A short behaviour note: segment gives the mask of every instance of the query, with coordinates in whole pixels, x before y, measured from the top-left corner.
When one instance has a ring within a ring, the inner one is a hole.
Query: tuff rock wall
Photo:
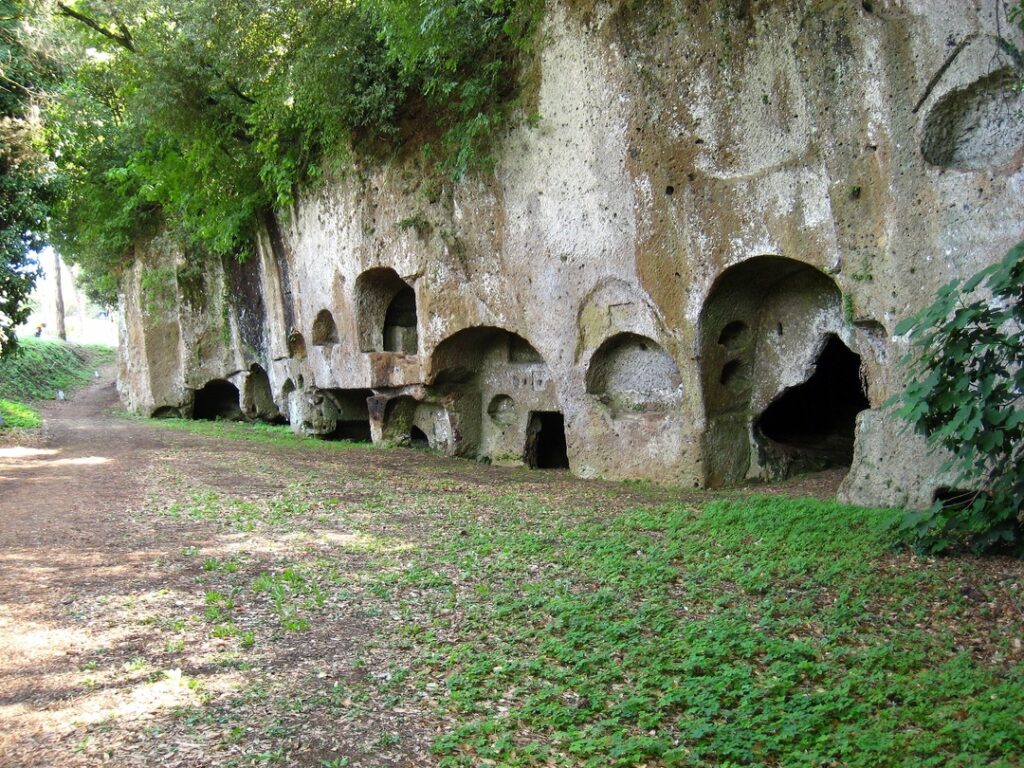
[[[139,243],[137,264],[123,279],[120,389],[129,408],[146,414],[217,415],[286,420],[302,434],[425,444],[451,455],[539,466],[567,465],[581,477],[642,478],[698,486],[774,477],[823,466],[853,464],[840,495],[862,504],[926,505],[943,479],[934,458],[880,406],[900,387],[898,321],[925,305],[942,284],[996,260],[1024,235],[1024,99],[1007,86],[1020,74],[997,38],[1011,34],[1000,3],[978,0],[840,0],[587,2],[549,2],[543,49],[525,80],[540,121],[507,135],[493,173],[454,185],[439,184],[415,154],[342,172],[263,225],[256,259],[197,271],[165,236]]]

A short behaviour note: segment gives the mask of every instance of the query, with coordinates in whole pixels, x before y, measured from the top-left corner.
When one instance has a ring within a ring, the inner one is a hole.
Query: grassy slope
[[[892,511],[862,509],[809,500],[753,497],[606,511],[595,506],[490,490],[421,489],[412,510],[409,496],[397,501],[390,481],[358,502],[367,536],[392,526],[396,514],[430,518],[430,539],[370,560],[352,578],[372,596],[362,608],[371,615],[391,614],[397,621],[377,639],[392,660],[386,690],[399,702],[431,701],[440,726],[434,747],[442,766],[676,766],[803,765],[1012,766],[1024,752],[1024,667],[1019,663],[1022,616],[1003,621],[979,607],[970,582],[981,561],[922,561],[890,551]],[[211,492],[174,507],[178,514],[244,532],[260,528],[303,530],[303,514],[324,501],[295,492],[266,507]],[[347,593],[348,584],[334,579],[349,566],[311,555],[290,564],[318,594]],[[258,591],[244,567],[221,585],[244,602]],[[233,439],[284,440],[233,425],[220,433]],[[221,723],[241,714],[217,705],[199,716]],[[310,606],[306,627],[329,618]],[[286,693],[281,700],[300,706],[302,692]],[[1009,589],[981,578],[982,592]]]
[[[3,428],[24,429],[34,429],[41,426],[41,420],[37,411],[29,406],[17,402],[0,399],[0,416],[4,421]]]
[[[47,400],[55,398],[58,389],[69,392],[88,383],[96,367],[112,362],[114,353],[111,348],[97,345],[81,345],[31,339],[21,341],[22,354],[0,362],[0,398],[19,401]]]
[[[21,353],[17,356],[0,361],[0,410],[9,428],[34,428],[39,426],[38,412],[25,403],[56,398],[58,389],[68,393],[88,383],[95,368],[113,361],[114,352],[111,348],[97,345],[81,345],[24,338],[20,343]]]

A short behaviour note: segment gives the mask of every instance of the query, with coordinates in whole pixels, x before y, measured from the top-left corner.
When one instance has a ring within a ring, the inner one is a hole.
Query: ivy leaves
[[[909,366],[913,379],[899,398],[899,415],[908,421],[935,446],[940,446],[954,455],[948,467],[956,472],[958,483],[973,490],[956,498],[937,501],[929,511],[909,514],[903,522],[903,533],[921,550],[940,553],[965,543],[978,552],[998,546],[1023,549],[1022,518],[1024,511],[1024,287],[1024,242],[1013,248],[1002,261],[983,270],[961,284],[956,281],[942,288],[933,304],[897,326],[896,332],[910,334],[912,350],[902,363]]]

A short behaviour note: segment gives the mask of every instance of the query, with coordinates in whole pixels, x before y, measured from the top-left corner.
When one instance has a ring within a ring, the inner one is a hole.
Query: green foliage
[[[52,189],[37,147],[36,127],[32,119],[32,109],[37,90],[46,83],[50,74],[48,62],[26,43],[26,15],[24,3],[0,0],[0,359],[12,353],[18,345],[13,329],[24,322],[29,312],[27,301],[37,275],[37,268],[30,254],[41,247]]]
[[[0,399],[0,416],[4,422],[0,429],[16,428],[21,429],[35,429],[41,427],[41,420],[37,411],[31,407],[4,399]]]
[[[66,188],[54,230],[66,256],[84,266],[92,295],[109,299],[138,239],[164,225],[187,248],[198,246],[214,257],[249,253],[256,223],[263,212],[291,204],[297,187],[315,180],[329,167],[359,154],[392,153],[411,140],[428,150],[453,177],[488,165],[490,144],[512,114],[520,52],[527,50],[544,4],[539,0],[323,0],[254,4],[240,0],[192,0],[173,4],[150,0],[113,0],[104,4],[78,0],[58,20],[55,37],[64,51],[68,75],[47,110],[50,135]]]
[[[439,606],[431,621],[419,621],[422,654],[415,668],[420,688],[436,688],[442,717],[453,724],[434,744],[442,766],[583,766],[627,768],[638,765],[1009,765],[1024,746],[1024,733],[1016,726],[1024,705],[1021,671],[987,672],[966,653],[952,652],[930,611],[961,597],[934,574],[884,570],[887,535],[894,513],[805,500],[766,498],[713,502],[699,509],[671,505],[599,519],[569,515],[554,523],[549,510],[528,510],[529,499],[516,498],[497,518],[469,525],[446,543],[446,556],[423,564],[458,576],[461,587],[455,612]]]
[[[928,552],[943,552],[965,543],[976,551],[1009,546],[1022,552],[1022,514],[1024,510],[1024,277],[1024,242],[1013,248],[1002,261],[977,273],[964,283],[952,282],[941,289],[934,303],[898,326],[897,333],[910,333],[912,351],[904,360],[914,378],[902,394],[899,413],[934,445],[947,449],[955,456],[948,468],[956,471],[960,485],[978,489],[958,505],[936,502],[930,510],[907,514],[902,528],[914,545]]]
[[[97,345],[78,345],[61,342],[25,339],[21,342],[19,353],[0,362],[0,397],[18,401],[46,400],[55,398],[58,389],[69,393],[89,382],[96,367],[110,362],[113,358],[113,349]]]

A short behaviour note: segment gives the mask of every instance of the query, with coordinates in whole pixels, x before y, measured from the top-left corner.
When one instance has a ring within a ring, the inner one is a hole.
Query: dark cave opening
[[[409,441],[412,448],[424,450],[429,448],[429,440],[427,436],[422,430],[415,426],[412,426],[410,430]]]
[[[563,414],[558,412],[532,412],[530,417],[525,458],[527,465],[536,469],[569,469],[569,464]]]
[[[371,426],[368,419],[366,420],[337,420],[335,429],[331,432],[323,436],[323,439],[330,440],[338,440],[351,442],[368,443],[372,442]]]
[[[861,359],[834,335],[830,335],[816,362],[813,375],[802,384],[787,390],[766,409],[756,422],[756,431],[792,458],[805,461],[809,466],[850,466],[853,458],[856,415],[870,406],[861,375]]]
[[[241,419],[243,415],[240,406],[240,394],[238,388],[230,382],[222,379],[218,379],[208,382],[202,389],[195,391],[193,410],[193,419],[200,420],[214,420],[218,419],[231,420]]]

